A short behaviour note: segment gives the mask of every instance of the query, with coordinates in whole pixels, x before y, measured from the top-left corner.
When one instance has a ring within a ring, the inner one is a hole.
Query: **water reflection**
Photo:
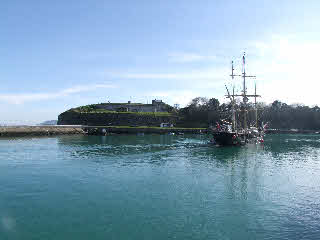
[[[125,164],[149,163],[156,164],[162,164],[177,156],[183,157],[186,151],[206,145],[207,140],[200,135],[171,136],[169,135],[146,135],[142,136],[132,135],[114,135],[112,136],[65,136],[58,138],[58,146],[65,152],[71,154],[74,159],[78,159],[89,158],[99,162]]]
[[[281,165],[287,165],[295,163],[293,162],[301,163],[316,160],[318,159],[320,146],[320,135],[314,135],[310,134],[306,135],[300,134],[280,134],[278,135],[271,135],[267,136],[266,141],[266,146],[265,148],[268,153],[270,157],[276,165],[280,166]]]
[[[180,136],[162,135],[157,134],[143,135],[144,136],[138,135],[134,135],[119,135],[97,136],[88,136],[84,135],[72,136],[62,136],[58,139],[60,144],[73,145],[79,145],[83,146],[90,145],[99,145],[103,144],[114,145],[127,145],[150,144],[157,144],[166,145],[171,144],[182,138]]]
[[[200,139],[196,136],[192,136],[192,138],[185,136],[155,135],[135,136],[137,135],[116,135],[114,136],[66,136],[58,138],[58,144],[66,146],[73,148],[88,148],[91,150],[101,151],[101,153],[112,152],[111,150],[118,149],[124,149],[123,154],[128,153],[130,154],[135,152],[135,150],[150,152],[159,150],[179,148],[180,147],[187,147],[198,146],[205,143]]]
[[[320,135],[312,134],[307,135],[299,134],[280,134],[278,135],[267,135],[266,140],[266,150],[271,152],[276,155],[277,154],[291,152],[304,152],[306,149],[311,148],[319,148],[320,146]]]
[[[92,136],[63,136],[39,141],[3,144],[2,163],[0,170],[0,177],[3,191],[1,205],[13,210],[11,214],[3,213],[0,217],[0,231],[17,226],[24,237],[29,233],[37,233],[39,229],[58,224],[54,231],[48,227],[48,237],[60,232],[63,237],[66,227],[72,230],[74,225],[86,232],[100,233],[101,239],[109,235],[101,229],[114,227],[111,238],[125,232],[130,233],[136,229],[139,234],[133,239],[140,239],[144,237],[142,233],[148,232],[151,239],[155,230],[176,233],[177,229],[186,234],[182,239],[192,238],[196,234],[209,233],[200,239],[251,239],[297,239],[294,234],[297,231],[305,234],[305,238],[312,239],[319,231],[320,214],[318,210],[320,205],[319,178],[319,137],[309,136],[283,136],[279,135],[267,136],[264,148],[260,145],[241,147],[219,148],[207,144],[208,137],[199,135],[181,136],[153,135],[137,136],[127,135],[100,137]],[[9,166],[8,156],[17,157],[34,164],[18,168]],[[37,189],[46,189],[36,194]],[[167,237],[158,235],[159,240]],[[303,154],[302,149],[309,151]],[[223,233],[218,237],[216,232]],[[9,148],[9,153],[4,155]]]
[[[58,145],[68,152],[81,156],[106,156],[110,157],[115,156],[120,157],[137,155],[142,154],[150,157],[154,159],[159,159],[162,157],[171,156],[175,155],[189,159],[194,159],[194,161],[215,162],[218,164],[223,164],[236,161],[247,157],[246,155],[254,154],[258,151],[262,151],[263,147],[260,145],[241,147],[217,147],[209,144],[209,136],[197,135],[174,136],[166,135],[147,135],[143,136],[129,135],[117,135],[113,136],[66,136],[58,138]]]
[[[261,145],[250,145],[243,147],[215,147],[208,144],[209,136],[197,135],[174,136],[166,135],[146,135],[142,136],[132,135],[116,135],[112,136],[63,136],[58,138],[58,146],[75,157],[87,157],[94,156],[99,158],[112,157],[126,159],[130,158],[143,159],[149,158],[152,163],[160,162],[172,156],[176,156],[190,160],[191,165],[201,162],[214,164],[217,167],[237,161],[242,161],[260,154],[268,155],[268,160],[272,159],[275,163],[280,164],[286,160],[293,161],[305,161],[310,158],[317,158],[320,146],[320,136],[316,135],[305,135],[300,136],[296,135],[267,135],[265,139],[265,144]]]
[[[200,171],[201,174],[212,172],[223,171],[226,194],[232,199],[246,199],[249,197],[256,199],[263,199],[265,192],[260,189],[261,183],[264,176],[260,176],[263,168],[265,174],[272,176],[279,172],[279,166],[287,167],[295,161],[299,163],[297,166],[301,166],[301,162],[306,162],[312,159],[317,159],[319,155],[319,136],[272,135],[266,137],[265,145],[248,145],[244,147],[216,147],[208,144],[209,136],[193,135],[178,136],[162,135],[146,135],[142,136],[130,135],[116,135],[114,136],[66,136],[58,138],[58,146],[67,154],[71,155],[73,160],[79,160],[83,159],[104,165],[115,164],[122,167],[138,166],[142,167],[146,165],[163,166],[171,166],[175,167],[180,164],[185,169],[189,169],[192,174],[196,174],[193,170]]]

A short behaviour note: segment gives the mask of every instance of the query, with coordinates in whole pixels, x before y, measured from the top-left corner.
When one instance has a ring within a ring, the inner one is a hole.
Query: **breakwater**
[[[83,126],[79,125],[69,126],[60,126],[20,126],[0,127],[0,137],[12,137],[35,136],[45,136],[66,135],[79,134],[86,135],[84,134],[93,135],[97,135],[120,134],[137,134],[141,133],[148,134],[164,134],[171,133],[180,134],[184,133],[188,134],[198,134],[207,133],[207,128],[171,128],[149,127],[138,127],[116,126]]]
[[[13,137],[34,136],[46,136],[63,135],[80,134],[84,134],[84,131],[83,131],[81,126],[12,126],[8,127],[0,127],[0,137]]]
[[[206,128],[177,128],[179,127],[167,128],[156,127],[142,126],[133,127],[127,126],[98,126],[76,125],[58,125],[54,126],[20,126],[0,127],[0,137],[12,137],[35,136],[46,136],[65,135],[80,134],[97,135],[120,134],[166,134],[170,133],[181,134],[206,134],[210,131]],[[313,130],[283,130],[271,129],[266,131],[267,134],[309,134],[320,133]]]
[[[150,134],[165,134],[169,133],[182,134],[199,134],[208,133],[208,129],[204,128],[171,128],[151,127],[143,126],[139,127],[135,127],[115,126],[83,126],[84,131],[88,134],[91,135],[98,135],[119,134],[135,134],[139,133]]]

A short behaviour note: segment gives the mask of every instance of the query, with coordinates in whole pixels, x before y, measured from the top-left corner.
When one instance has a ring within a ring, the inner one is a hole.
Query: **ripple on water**
[[[308,135],[266,135],[265,144],[242,147],[220,148],[208,145],[208,137],[198,135],[173,136],[159,135],[143,136],[68,136],[13,140],[0,140],[0,239],[15,239],[12,234],[35,240],[39,235],[43,239],[55,238],[60,239],[86,239],[90,238],[101,239],[109,238],[126,239],[263,239],[317,239],[320,233],[319,223],[320,219],[320,144],[318,136]]]

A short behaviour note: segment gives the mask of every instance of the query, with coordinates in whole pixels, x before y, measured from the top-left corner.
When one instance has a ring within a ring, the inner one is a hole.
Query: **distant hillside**
[[[40,125],[57,125],[58,120],[49,120],[45,121],[39,124]]]
[[[58,117],[58,125],[92,125],[125,126],[160,126],[161,123],[175,123],[177,118],[174,112],[174,108],[158,100],[151,104],[127,103],[109,103],[93,104],[70,109],[62,113]]]

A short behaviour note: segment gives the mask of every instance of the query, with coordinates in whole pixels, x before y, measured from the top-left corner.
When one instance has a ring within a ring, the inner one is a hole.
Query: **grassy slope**
[[[111,111],[102,109],[98,109],[87,111],[80,111],[83,109],[75,108],[77,109],[72,109],[71,111],[79,113],[88,114],[94,114],[98,113],[101,114],[105,113],[112,114],[126,114],[143,115],[162,116],[172,116],[172,114],[168,112],[123,112]]]

